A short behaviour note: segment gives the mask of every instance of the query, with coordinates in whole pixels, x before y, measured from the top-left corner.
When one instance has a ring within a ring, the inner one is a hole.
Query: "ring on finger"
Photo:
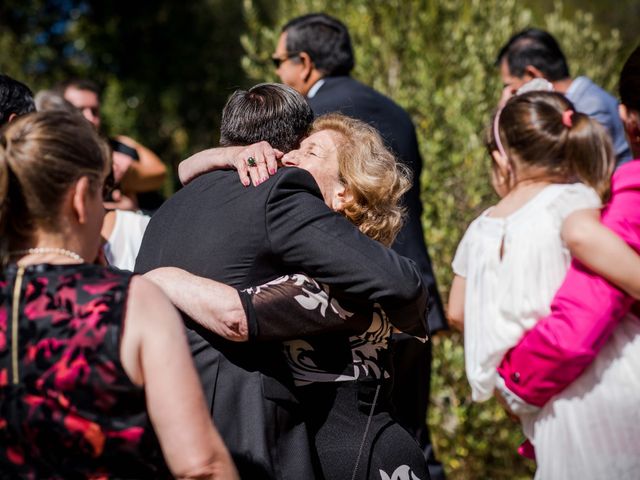
[[[257,166],[257,164],[255,158],[252,156],[251,156],[247,158],[247,163],[249,167],[253,167]]]

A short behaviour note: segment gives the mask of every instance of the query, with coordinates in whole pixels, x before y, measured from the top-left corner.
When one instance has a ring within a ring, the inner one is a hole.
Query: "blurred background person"
[[[16,117],[27,113],[35,111],[34,99],[32,91],[24,84],[6,75],[0,74],[0,127],[11,121]]]
[[[112,208],[118,204],[114,204],[111,192],[115,187],[115,175],[113,168],[105,180],[105,187],[103,191],[103,199],[108,210],[105,214],[101,234],[104,240],[102,250],[105,259],[108,264],[124,270],[133,271],[136,259],[145,230],[151,217],[138,211],[132,211],[116,208]],[[77,109],[57,92],[52,90],[42,90],[35,95],[35,103],[38,111],[66,111],[72,113],[81,114]]]
[[[131,138],[123,135],[118,135],[108,139],[112,149],[114,180],[118,187],[114,193],[114,202],[116,207],[124,210],[151,209],[157,208],[160,203],[157,198],[154,200],[144,194],[157,190],[162,187],[166,174],[166,166],[156,154]],[[100,101],[100,88],[93,82],[86,79],[71,79],[56,86],[55,90],[66,100],[81,112],[84,117],[100,132],[101,126]]]
[[[111,166],[106,147],[97,134],[79,115],[62,112],[44,112],[22,116],[5,129],[0,139],[0,228],[2,264],[0,283],[0,470],[13,478],[64,478],[108,476],[123,478],[237,478],[231,459],[210,419],[177,312],[158,288],[138,276],[89,263],[97,256],[103,217],[102,186]]]
[[[608,132],[611,138],[618,166],[631,160],[631,154],[618,113],[618,102],[614,97],[585,76],[571,77],[565,56],[555,38],[546,31],[534,28],[530,28],[514,34],[499,51],[496,61],[504,85],[502,103],[515,94],[522,85],[535,78],[544,78],[553,84],[554,90],[563,94],[572,102],[576,110],[598,121]]]
[[[53,90],[40,90],[35,95],[34,99],[36,110],[40,112],[45,111],[64,111],[71,113],[81,114],[76,108],[57,92]]]

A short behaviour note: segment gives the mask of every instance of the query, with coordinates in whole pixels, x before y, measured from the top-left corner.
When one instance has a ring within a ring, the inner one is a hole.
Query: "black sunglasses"
[[[287,53],[284,57],[280,57],[272,56],[271,59],[275,68],[278,69],[283,62],[289,59],[299,57],[300,52],[290,52],[292,53]]]

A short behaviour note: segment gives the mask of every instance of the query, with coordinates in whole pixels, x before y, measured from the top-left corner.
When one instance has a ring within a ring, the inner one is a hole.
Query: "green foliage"
[[[86,0],[29,0],[3,0],[0,4],[0,70],[28,84],[34,91],[51,87],[61,80],[72,77],[88,77],[104,88],[102,103],[103,123],[108,133],[129,135],[157,152],[167,164],[174,166],[182,159],[198,150],[213,146],[217,140],[221,110],[229,94],[235,89],[246,85],[240,62],[242,52],[239,37],[244,30],[242,6],[239,2],[226,0],[196,0],[185,2],[166,0],[135,2],[120,0],[105,2]],[[176,185],[167,184],[167,193],[171,193]]]
[[[620,65],[620,40],[617,31],[602,33],[595,28],[593,15],[577,11],[568,18],[561,3],[556,2],[552,11],[539,16],[515,0],[390,0],[386,1],[354,0],[280,0],[269,18],[258,1],[243,0],[248,32],[241,38],[246,54],[242,64],[247,74],[257,81],[275,77],[267,59],[273,51],[282,25],[294,16],[322,10],[341,19],[350,28],[356,56],[356,67],[353,76],[391,97],[410,112],[416,126],[424,162],[422,185],[425,233],[443,295],[447,294],[452,274],[449,266],[458,241],[470,221],[496,200],[488,181],[489,158],[484,148],[484,131],[499,97],[501,86],[498,72],[493,63],[500,46],[516,31],[535,24],[552,32],[564,48],[574,75],[585,74],[610,90],[615,84]],[[434,376],[432,380],[432,406],[429,421],[439,456],[451,479],[513,479],[530,477],[534,469],[533,463],[518,457],[514,450],[523,439],[518,425],[513,424],[494,401],[473,405],[465,376],[461,334],[451,333],[434,340]]]

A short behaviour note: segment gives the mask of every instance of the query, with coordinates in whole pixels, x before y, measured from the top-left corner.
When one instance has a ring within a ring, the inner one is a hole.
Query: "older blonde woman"
[[[391,416],[387,394],[390,381],[388,343],[392,327],[424,337],[424,318],[405,318],[393,326],[378,305],[340,296],[339,289],[331,289],[302,274],[289,275],[241,292],[243,308],[235,289],[169,267],[146,274],[162,285],[177,306],[211,330],[231,340],[283,341],[283,348],[318,456],[321,476],[328,479],[340,478],[383,479],[401,476],[414,479],[427,479],[428,473],[424,458],[415,441]],[[377,131],[366,123],[333,113],[316,120],[310,133],[298,149],[283,155],[264,144],[240,147],[232,161],[227,161],[229,150],[199,154],[184,162],[180,168],[182,178],[189,180],[206,170],[235,166],[246,183],[251,178],[257,183],[263,183],[266,170],[275,171],[275,159],[280,157],[282,166],[302,168],[312,173],[327,205],[353,222],[363,233],[388,246],[392,243],[402,224],[403,210],[399,200],[410,184],[406,170],[385,147]],[[296,338],[291,337],[290,331],[296,331]]]

